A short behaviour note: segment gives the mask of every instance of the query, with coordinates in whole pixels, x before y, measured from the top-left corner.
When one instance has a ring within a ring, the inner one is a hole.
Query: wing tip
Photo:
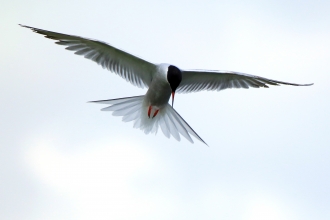
[[[310,86],[314,85],[314,83],[311,83],[307,84],[303,84],[300,86]]]
[[[110,100],[97,100],[95,101],[90,101],[86,102],[89,103],[102,104],[109,104],[107,103],[103,103]]]
[[[308,84],[289,84],[287,85],[300,86],[310,86],[314,85],[314,83],[310,83]]]
[[[21,24],[17,24],[20,26],[26,28],[33,29],[33,27],[28,26]]]

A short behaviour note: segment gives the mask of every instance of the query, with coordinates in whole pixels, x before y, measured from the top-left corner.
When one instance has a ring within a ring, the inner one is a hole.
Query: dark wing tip
[[[314,84],[315,83],[303,84],[289,83],[282,83],[282,84],[296,86],[310,86]]]
[[[110,100],[98,100],[94,101],[89,101],[86,103],[101,103],[102,105],[102,102],[108,101]]]
[[[19,25],[19,26],[31,29],[33,29],[33,27],[28,26],[20,24]]]
[[[311,84],[303,84],[300,86],[311,86],[315,84],[313,83],[309,83]]]
[[[309,83],[311,84],[290,84],[288,85],[299,86],[311,86],[315,84],[313,83]]]
[[[47,35],[48,34],[42,32],[51,32],[49,31],[48,31],[36,28],[33,27],[20,24],[18,24],[22,27],[27,28],[32,30],[33,32],[38,33],[44,35],[46,35],[45,37],[47,38],[54,39],[52,38],[47,36]]]
[[[39,32],[44,30],[42,30],[37,28],[36,28],[24,25],[20,24],[19,23],[20,26],[26,28],[30,29],[34,32],[36,33],[43,34]],[[43,35],[45,35],[44,33]]]

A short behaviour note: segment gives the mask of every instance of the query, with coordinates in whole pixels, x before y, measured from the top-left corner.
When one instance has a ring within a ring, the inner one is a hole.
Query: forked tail
[[[194,137],[202,142],[207,145],[199,136],[179,114],[168,104],[163,108],[159,112],[155,118],[148,117],[148,105],[144,101],[144,96],[134,96],[132,97],[128,97],[116,99],[102,100],[96,101],[92,101],[92,103],[107,104],[111,106],[101,109],[103,111],[113,111],[113,116],[123,116],[122,120],[125,122],[134,121],[134,128],[138,128],[142,130],[147,134],[152,133],[157,133],[159,127],[160,127],[164,135],[169,138],[172,136],[177,140],[180,141],[180,134],[193,144],[193,141],[190,135],[194,136]]]

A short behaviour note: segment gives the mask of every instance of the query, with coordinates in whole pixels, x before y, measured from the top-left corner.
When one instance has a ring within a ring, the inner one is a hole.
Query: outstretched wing
[[[40,29],[27,26],[23,25],[19,25],[23,27],[28,28],[39,34],[45,35],[45,37],[51,39],[56,40],[56,44],[67,46],[66,47],[67,50],[75,51],[75,54],[84,56],[86,58],[94,61],[98,64],[107,69],[113,72],[135,85],[142,88],[147,87],[150,85],[152,79],[152,75],[156,67],[155,65],[142,59],[132,55],[128,53],[118,49],[106,43],[99,41],[81,37],[77,36],[63,34]]]
[[[180,93],[195,92],[206,90],[215,90],[219,91],[224,89],[233,88],[247,88],[251,87],[258,88],[263,87],[268,88],[268,85],[277,85],[282,84],[296,86],[309,86],[314,84],[298,84],[279,81],[265,78],[248,74],[236,72],[226,71],[218,71],[196,70],[182,70],[182,80],[179,86],[176,91]]]

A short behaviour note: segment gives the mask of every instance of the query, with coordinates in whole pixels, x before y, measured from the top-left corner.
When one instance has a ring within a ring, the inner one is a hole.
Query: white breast
[[[160,64],[157,66],[157,70],[153,77],[152,81],[146,94],[145,98],[145,102],[149,107],[149,105],[154,106],[161,108],[165,106],[168,102],[171,94],[171,90],[170,85],[167,80],[167,73],[169,64]]]

